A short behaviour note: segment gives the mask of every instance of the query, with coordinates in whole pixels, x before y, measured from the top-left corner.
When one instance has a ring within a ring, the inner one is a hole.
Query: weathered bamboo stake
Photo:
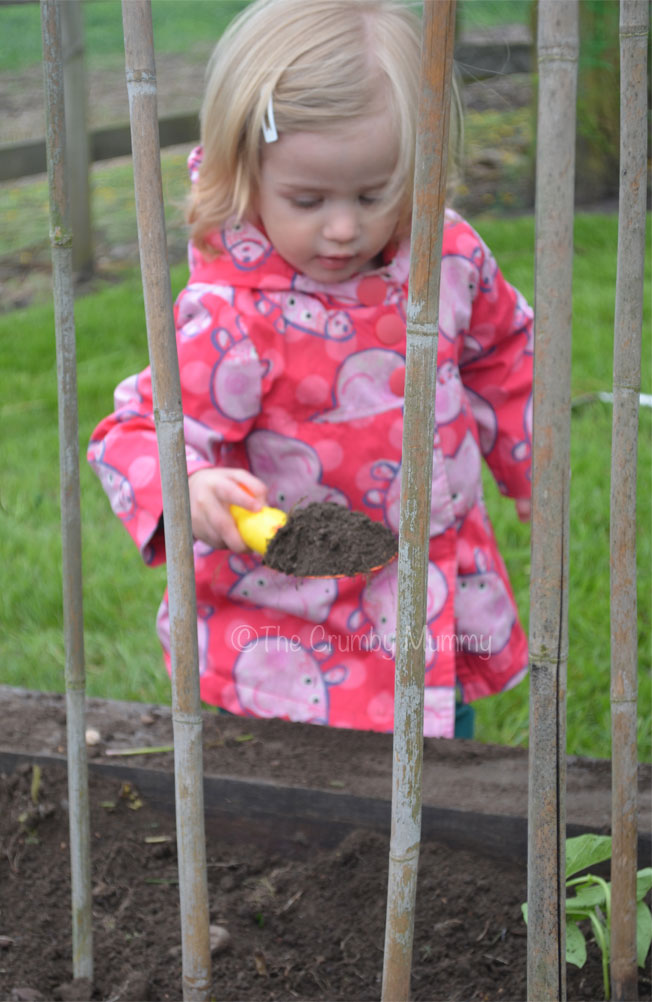
[[[645,245],[647,141],[647,53],[649,13],[647,0],[620,0],[620,180],[618,254],[614,340],[610,558],[611,572],[611,720],[612,738],[611,985],[614,1002],[632,1002],[638,998],[636,934],[637,806],[637,661],[636,479]]]
[[[175,750],[175,781],[184,1000],[208,1000],[211,988],[209,929],[203,799],[202,724],[200,709],[195,584],[181,395],[164,220],[157,112],[156,78],[150,0],[122,0],[139,244],[163,496],[171,636],[173,729]]]
[[[64,77],[64,100],[66,124],[67,171],[71,190],[76,194],[70,205],[73,234],[72,261],[73,272],[76,276],[88,278],[93,273],[93,250],[90,178],[90,144],[87,123],[87,86],[86,82],[82,0],[67,0],[61,6]]]
[[[411,258],[407,323],[406,382],[402,455],[401,508],[398,566],[398,601],[393,764],[392,817],[382,996],[383,1002],[400,1002],[409,996],[421,823],[421,786],[423,743],[426,599],[436,376],[441,249],[445,200],[455,14],[455,0],[424,4],[420,99],[418,117]]]
[[[528,998],[540,1002],[566,998],[565,926],[566,742],[566,676],[567,672],[571,338],[575,136],[578,41],[578,0],[538,0],[538,49],[539,79],[536,182],[535,337],[532,542],[530,600],[530,708],[528,874]]]
[[[50,235],[52,262],[57,368],[60,465],[61,527],[68,774],[74,978],[93,978],[89,799],[85,731],[85,676],[82,592],[81,525],[74,299],[69,197],[67,187],[60,0],[41,0],[41,10],[46,116],[46,135],[50,212]]]

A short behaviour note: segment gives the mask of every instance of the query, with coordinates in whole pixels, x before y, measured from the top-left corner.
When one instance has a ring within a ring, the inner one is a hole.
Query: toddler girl
[[[295,579],[266,568],[244,545],[228,509],[233,503],[255,510],[265,503],[285,509],[315,501],[331,501],[366,513],[398,533],[405,361],[405,330],[420,41],[419,22],[403,3],[389,0],[256,0],[231,24],[213,54],[202,112],[202,146],[191,155],[190,278],[175,306],[196,574],[201,699],[233,713],[388,732],[393,727],[397,562],[367,576],[339,579]],[[521,518],[529,513],[533,315],[521,296],[505,281],[485,243],[459,215],[448,210],[444,225],[428,583],[424,731],[428,736],[454,736],[456,691],[463,704],[514,685],[526,671],[526,641],[481,495],[481,456],[487,460],[502,492],[515,498]],[[97,426],[88,455],[117,514],[151,566],[166,559],[150,373],[148,369],[117,387],[114,413]],[[156,624],[168,658],[169,612],[164,598]]]

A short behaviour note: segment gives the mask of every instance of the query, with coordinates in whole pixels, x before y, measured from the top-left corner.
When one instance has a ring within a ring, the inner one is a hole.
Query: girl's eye
[[[295,208],[309,210],[318,207],[321,203],[321,199],[317,198],[296,198],[291,200],[293,205]]]
[[[361,205],[368,206],[373,205],[378,203],[380,199],[380,195],[361,194],[359,197],[359,201]]]

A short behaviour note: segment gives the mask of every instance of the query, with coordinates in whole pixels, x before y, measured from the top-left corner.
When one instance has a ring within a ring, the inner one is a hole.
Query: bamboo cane
[[[93,978],[89,799],[85,733],[85,678],[82,591],[81,524],[74,303],[72,264],[72,234],[70,226],[70,205],[67,187],[60,0],[41,0],[41,10],[46,116],[46,135],[50,212],[50,225],[57,366],[63,599],[70,843],[73,951],[73,971],[75,978]]]
[[[81,0],[67,0],[61,6],[64,77],[64,101],[66,124],[67,170],[71,191],[76,192],[70,206],[72,227],[74,234],[72,253],[73,273],[78,277],[89,278],[93,272],[93,249],[90,180],[90,143],[87,122],[87,93],[84,50],[83,15]]]
[[[153,35],[150,0],[123,0],[123,17],[139,243],[164,508],[171,638],[173,728],[175,751],[175,781],[184,1000],[206,1000],[211,987],[209,930],[203,800],[202,723],[200,710],[195,585],[180,384],[167,253],[160,162]]]
[[[578,40],[578,0],[539,0],[538,48],[539,82],[536,183],[535,338],[532,541],[530,601],[530,711],[528,873],[528,998],[540,1002],[566,998],[565,928],[566,726],[566,677],[567,669],[571,339],[575,129]]]
[[[647,0],[621,0],[620,17],[620,113],[620,179],[618,257],[614,341],[610,559],[611,571],[611,701],[612,739],[611,985],[614,1002],[631,1002],[638,998],[636,934],[637,806],[637,660],[636,477],[646,219],[647,105],[647,48],[649,17]]]
[[[398,602],[393,764],[392,816],[382,997],[383,1002],[396,1002],[408,999],[413,945],[414,912],[420,842],[425,654],[424,646],[435,400],[441,250],[445,196],[455,14],[455,0],[425,3],[421,60],[421,89],[418,117],[409,298],[407,320],[406,380],[402,458],[401,506],[398,569]]]

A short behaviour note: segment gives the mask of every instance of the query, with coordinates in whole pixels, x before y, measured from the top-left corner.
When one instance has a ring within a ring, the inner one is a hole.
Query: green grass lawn
[[[610,726],[609,545],[611,406],[595,402],[572,410],[571,445],[568,699],[567,703],[569,753],[608,757],[610,753]],[[575,228],[572,397],[612,387],[614,301],[617,235],[617,216],[577,215]],[[641,407],[638,464],[638,497],[639,731],[639,756],[648,761],[651,753],[650,710],[652,705],[651,668],[651,579],[652,557],[650,542],[652,479],[652,412]],[[532,258],[522,250],[533,246],[534,228],[532,219],[496,220],[474,221],[492,247],[506,275],[533,302]],[[489,506],[523,616],[528,617],[529,530],[513,518],[507,501],[499,496],[490,480],[485,477]],[[527,743],[528,694],[526,685],[477,704],[478,739],[509,744]],[[647,257],[642,371],[644,392],[651,393],[652,353],[650,302],[650,253]]]
[[[246,5],[247,0],[152,0],[152,16],[156,54],[195,51],[207,54],[228,22]],[[20,71],[41,61],[40,5],[34,3],[16,3],[0,7],[0,69],[10,71]],[[85,0],[83,7],[85,41],[87,64],[91,70],[123,64],[124,58],[121,6],[118,0]],[[532,0],[458,0],[457,17],[460,28],[491,27],[507,23],[528,23]]]
[[[62,691],[64,659],[61,600],[57,420],[53,320],[50,306],[37,306],[0,315],[0,409],[2,432],[2,476],[0,482],[0,557],[5,579],[0,598],[0,682],[29,688]],[[83,527],[84,595],[88,692],[93,696],[169,703],[169,687],[154,629],[155,613],[164,587],[165,569],[145,569],[84,459],[86,442],[96,422],[110,410],[115,383],[148,363],[139,277],[134,273],[124,281],[78,300],[76,310]],[[573,409],[568,697],[568,752],[608,758],[610,751],[609,698],[609,500],[611,407],[600,402]],[[573,396],[611,388],[613,317],[617,224],[615,216],[584,215],[577,218],[575,232],[573,363]],[[650,759],[650,526],[652,413],[645,407],[640,414],[639,490],[640,759]],[[474,221],[495,252],[505,274],[533,300],[533,221],[525,217],[506,220],[487,219]],[[512,503],[500,497],[487,479],[488,502],[525,622],[528,615],[529,528],[516,521]],[[517,689],[477,704],[479,740],[527,745],[528,687],[526,682]],[[644,391],[650,393],[650,312],[645,315]],[[184,265],[173,268],[173,290],[181,289],[187,272]]]
[[[187,52],[196,48],[209,52],[213,40],[217,39],[231,19],[246,4],[246,0],[152,0],[152,20],[157,54],[176,52]],[[20,3],[0,7],[0,67],[4,70],[20,71],[41,61],[42,55],[40,12],[39,5],[34,3]],[[120,0],[85,0],[83,7],[83,19],[86,61],[90,70],[124,64],[124,41]]]

